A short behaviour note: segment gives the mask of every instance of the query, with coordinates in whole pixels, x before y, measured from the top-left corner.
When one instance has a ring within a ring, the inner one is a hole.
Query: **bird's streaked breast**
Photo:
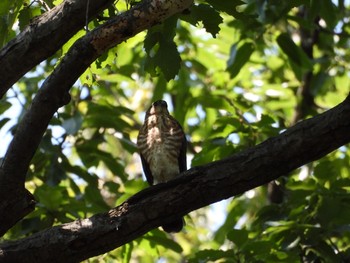
[[[178,158],[179,156],[184,134],[181,128],[175,120],[166,116],[151,115],[146,119],[138,138],[138,146],[141,153],[145,158],[149,166],[155,180],[159,182],[164,182],[173,178],[179,174],[179,169]]]

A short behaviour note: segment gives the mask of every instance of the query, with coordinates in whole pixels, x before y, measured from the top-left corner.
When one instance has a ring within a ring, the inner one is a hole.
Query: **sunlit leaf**
[[[198,25],[198,22],[202,21],[204,28],[205,28],[207,32],[211,33],[214,39],[220,30],[219,26],[223,21],[222,16],[221,18],[220,13],[210,6],[209,5],[199,4],[200,5],[195,5],[191,7],[189,14],[187,15],[182,16],[182,19],[194,25]]]
[[[123,246],[123,249],[121,254],[122,256],[122,262],[125,263],[129,263],[131,258],[133,247],[133,243],[131,243],[133,242],[129,243]]]
[[[59,208],[64,200],[63,198],[64,196],[63,191],[65,191],[65,187],[53,186],[43,185],[36,189],[36,190],[34,194],[36,196],[40,203],[41,203],[50,210],[55,210]],[[48,196],[47,193],[51,193]]]

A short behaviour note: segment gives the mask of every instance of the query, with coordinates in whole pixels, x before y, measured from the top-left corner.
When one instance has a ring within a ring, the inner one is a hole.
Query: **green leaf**
[[[152,242],[151,242],[145,238],[144,238],[137,240],[138,242],[138,247],[145,251],[147,255],[150,255],[155,258],[159,257],[159,251],[156,245]]]
[[[145,236],[145,239],[149,240],[150,242],[156,244],[154,245],[158,245],[162,246],[167,249],[170,249],[177,253],[182,253],[183,251],[182,247],[177,243],[171,239],[164,235],[149,235]]]
[[[118,193],[118,191],[120,187],[120,185],[112,181],[109,181],[104,183],[104,187],[107,187],[109,191],[109,192],[114,193]]]
[[[310,87],[311,89],[311,91],[314,96],[321,95],[325,94],[329,89],[329,87],[333,85],[333,77],[332,77],[326,72],[320,72],[318,73],[313,75],[313,76]]]
[[[256,241],[248,242],[244,247],[244,251],[246,251],[252,254],[260,255],[269,254],[273,247],[273,244],[269,241],[262,241],[258,240],[260,241]]]
[[[200,21],[202,22],[204,27],[208,33],[211,33],[214,39],[220,30],[219,26],[223,21],[222,17],[221,17],[219,12],[209,5],[202,4],[196,5],[195,5],[190,8],[190,11],[188,15],[185,15],[181,16],[182,20],[186,21],[192,24],[192,25],[197,26]]]
[[[144,48],[147,54],[151,55],[150,53],[152,49],[158,42],[161,37],[161,32],[157,31],[153,28],[153,30],[148,30],[147,34],[144,41]]]
[[[41,10],[40,7],[24,7],[26,8],[22,8],[18,15],[19,25],[21,31],[28,25],[30,24],[32,18],[33,19],[35,17],[40,15],[41,14]]]
[[[48,185],[53,186],[58,185],[65,177],[66,179],[66,173],[62,166],[58,161],[58,157],[59,158],[58,154],[53,154],[50,159],[50,164],[45,175],[45,181]]]
[[[247,243],[248,239],[248,231],[244,229],[233,229],[227,234],[227,238],[233,242],[237,247],[241,247],[245,244]]]
[[[195,254],[195,257],[190,259],[189,262],[193,263],[196,262],[215,262],[220,260],[220,262],[227,262],[228,259],[232,259],[234,256],[234,251],[232,250],[225,251],[223,250],[205,249],[200,251]],[[226,259],[226,261],[222,260],[219,259]],[[231,262],[233,261],[228,261]]]
[[[237,6],[245,4],[246,3],[241,0],[227,0],[223,1],[211,0],[206,0],[206,2],[210,4],[212,6],[217,10],[219,10],[225,12],[230,15],[237,18],[241,17],[236,8]]]
[[[14,1],[10,0],[4,0],[0,1],[0,13],[1,17],[2,15],[6,15],[9,11],[14,3]]]
[[[131,128],[130,124],[121,117],[121,115],[126,116],[130,115],[132,112],[131,110],[124,107],[117,107],[110,105],[101,105],[91,102],[88,106],[88,111],[83,121],[83,127],[89,127],[102,128],[100,127],[109,128],[113,128],[119,131],[124,131]]]
[[[11,37],[11,32],[13,32],[12,28],[16,20],[18,13],[21,8],[23,4],[23,0],[14,1],[10,0],[1,0],[0,3],[0,47],[2,47]]]
[[[178,21],[178,17],[176,16],[172,16],[164,21],[162,24],[162,37],[168,41],[172,41],[176,35],[176,30]]]
[[[310,60],[303,50],[294,43],[294,42],[287,33],[281,33],[277,38],[277,42],[280,47],[284,53],[288,56],[288,58],[298,66],[306,69],[311,70],[312,68],[312,64]]]
[[[55,186],[49,186],[45,184],[36,189],[34,193],[34,196],[36,196],[37,200],[42,204],[48,209],[52,211],[56,210],[62,205],[63,199],[63,191],[65,191],[65,187]]]
[[[76,196],[80,196],[81,195],[81,191],[76,181],[71,178],[68,178],[69,184],[71,188]]]
[[[86,167],[97,167],[100,161],[97,157],[98,153],[97,154],[98,148],[98,147],[100,143],[100,138],[95,138],[91,140],[78,141],[77,145],[76,143],[76,147],[77,153],[78,153],[81,160]]]
[[[11,119],[8,118],[4,118],[0,120],[0,129]]]
[[[88,68],[79,78],[79,79],[82,84],[83,85],[89,87],[93,86],[92,85],[95,81],[94,77],[90,68]],[[98,69],[98,63],[96,60],[95,64],[96,62],[96,66]]]
[[[133,249],[133,242],[132,242],[125,244],[122,248],[122,253],[121,251],[122,257],[122,263],[129,263],[130,261]]]
[[[160,75],[155,85],[154,91],[153,94],[152,101],[156,101],[162,99],[165,92],[166,91],[167,83],[165,78],[161,76]]]
[[[0,103],[0,113],[3,113],[9,109],[12,105],[10,102],[3,100],[1,100]]]
[[[121,138],[118,138],[119,141],[123,147],[123,149],[127,150],[130,153],[134,153],[138,151],[137,145],[128,138],[124,138],[125,137]]]
[[[324,160],[317,164],[314,171],[314,176],[318,179],[322,181],[325,181],[331,179],[336,175],[336,171],[334,165],[334,163],[328,160]]]
[[[82,179],[88,184],[97,186],[98,182],[98,178],[96,175],[92,174],[91,174],[83,168],[79,166],[75,165],[73,166],[71,165],[67,162],[63,162],[62,164],[63,170],[64,168],[67,173],[70,173],[77,176]]]
[[[97,158],[103,162],[114,175],[119,177],[124,180],[126,180],[127,177],[126,176],[124,170],[125,167],[116,159],[110,154],[105,152],[99,151],[97,157]]]
[[[330,0],[321,0],[320,2],[316,1],[320,7],[320,16],[326,21],[327,27],[333,29],[337,24],[338,23],[337,14],[338,11],[334,3]]]
[[[125,193],[135,194],[136,193],[140,191],[144,188],[148,186],[149,185],[140,180],[128,180],[130,181],[126,181],[124,185],[125,189]]]
[[[177,32],[175,31],[178,20],[176,16],[175,16],[168,19],[163,23],[155,26],[148,30],[144,43],[144,47],[147,54],[148,55],[144,65],[145,70],[153,76],[157,76],[156,67],[158,66],[162,72],[166,80],[168,81],[172,79],[177,75],[180,68],[181,59],[175,43],[173,40]]]
[[[230,53],[230,56],[227,62],[227,69],[230,73],[231,78],[233,78],[239,73],[242,68],[246,63],[248,61],[254,50],[254,46],[253,43],[249,42],[245,42],[243,45],[239,46],[238,47],[238,43],[232,45]]]
[[[326,241],[322,240],[316,247],[316,249],[320,254],[323,259],[328,262],[342,262],[342,261],[339,257],[339,256],[338,252],[337,254],[332,243],[330,244],[329,245]]]
[[[204,95],[197,98],[198,102],[202,105],[207,108],[222,109],[226,110],[229,112],[233,110],[233,107],[224,96],[219,96],[211,95],[209,101],[208,98],[209,94],[206,96]]]
[[[101,193],[99,189],[95,186],[92,186],[88,185],[85,189],[85,196],[86,200],[92,204],[90,211],[95,213],[98,212],[103,212],[109,209],[110,207],[106,204],[101,195]]]
[[[180,68],[181,58],[177,49],[175,42],[171,41],[165,41],[165,39],[160,39],[162,40],[158,43],[160,44],[159,49],[154,59],[155,59],[156,64],[161,70],[164,75],[165,79],[168,81],[174,78],[178,73]]]

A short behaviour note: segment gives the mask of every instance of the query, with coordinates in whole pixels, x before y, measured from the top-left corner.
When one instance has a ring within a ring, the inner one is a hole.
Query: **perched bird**
[[[144,123],[140,130],[137,140],[138,147],[141,158],[143,169],[147,180],[150,185],[166,182],[174,178],[187,169],[186,160],[186,149],[187,143],[186,138],[181,126],[176,119],[171,116],[168,111],[166,102],[162,100],[158,100],[152,104],[146,113]],[[184,222],[183,218],[176,218],[170,223],[161,227],[167,232],[179,232],[183,228]]]

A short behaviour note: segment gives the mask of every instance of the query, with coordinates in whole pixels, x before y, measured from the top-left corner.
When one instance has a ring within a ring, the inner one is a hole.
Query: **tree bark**
[[[163,21],[167,18],[186,9],[192,4],[193,0],[146,0],[127,11],[109,20],[103,25],[88,33],[83,37],[76,41],[53,72],[45,81],[35,97],[29,109],[19,124],[13,139],[6,154],[0,170],[0,197],[3,201],[0,205],[0,237],[19,220],[33,209],[34,200],[28,191],[24,189],[25,176],[31,160],[53,115],[62,106],[68,103],[70,99],[69,92],[74,83],[93,61],[110,48],[122,42],[138,33]]]
[[[51,228],[18,241],[5,243],[0,246],[0,262],[76,262],[107,252],[141,236],[148,231],[169,221],[175,216],[182,216],[196,209],[247,191],[282,176],[307,163],[318,159],[350,141],[350,95],[345,101],[329,111],[307,120],[300,122],[276,137],[271,138],[260,144],[227,158],[203,166],[195,167],[183,173],[180,177],[165,184],[160,184],[146,189],[138,193],[122,204],[106,213],[96,215],[87,219],[83,219]]]
[[[82,29],[86,22],[86,18],[87,0],[67,0],[40,16],[36,18],[15,38],[8,43],[0,52],[0,97],[1,99],[8,89],[21,77],[35,66],[47,58],[51,56],[79,30]],[[98,13],[109,5],[114,2],[111,0],[89,0],[88,20],[94,18]]]

